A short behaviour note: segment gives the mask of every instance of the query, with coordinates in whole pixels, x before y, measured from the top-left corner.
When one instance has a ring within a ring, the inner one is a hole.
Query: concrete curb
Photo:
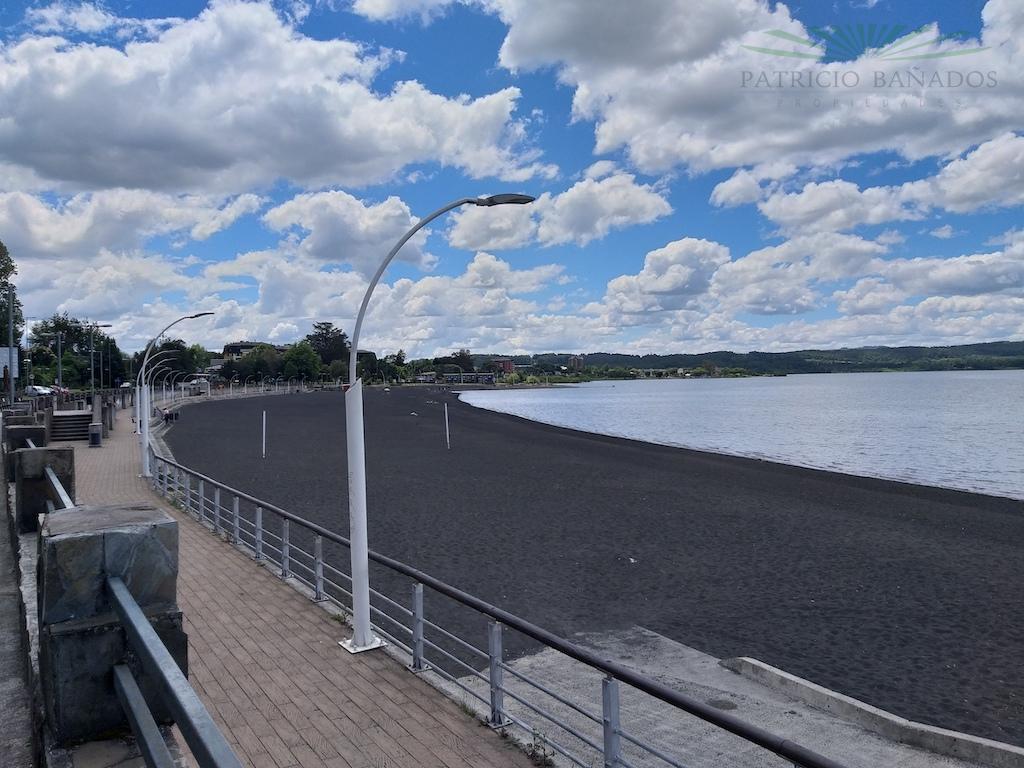
[[[790,674],[758,660],[746,657],[720,660],[721,666],[772,689],[783,693],[805,704],[840,717],[884,738],[942,755],[970,761],[993,768],[1024,768],[1024,748],[971,735],[935,727],[908,720]]]

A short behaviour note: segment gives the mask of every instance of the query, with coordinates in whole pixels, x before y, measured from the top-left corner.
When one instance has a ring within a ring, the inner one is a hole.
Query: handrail
[[[404,563],[371,550],[367,553],[370,560],[396,571],[541,643],[681,710],[807,768],[846,768],[841,763],[684,694],[613,661],[605,659],[547,630]],[[321,526],[185,466],[151,449],[158,460],[184,471],[202,481],[300,525],[330,541],[349,547],[348,539]]]
[[[143,612],[120,577],[112,576],[106,580],[107,591],[124,629],[131,648],[138,657],[146,674],[156,681],[163,698],[197,762],[204,768],[211,766],[218,768],[241,768],[241,763]]]
[[[124,664],[115,664],[113,670],[115,691],[130,724],[148,768],[175,768],[173,759],[144,698],[128,666]]]
[[[65,489],[54,471],[48,464],[44,470],[46,480],[58,503],[57,509],[68,509],[75,506],[75,503]]]

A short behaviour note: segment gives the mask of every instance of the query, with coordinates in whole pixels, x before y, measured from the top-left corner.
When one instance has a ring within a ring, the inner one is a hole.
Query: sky
[[[465,347],[480,353],[773,351],[870,345],[953,344],[1024,338],[1024,8],[1020,0],[773,2],[749,0],[299,0],[12,3],[0,1],[0,237],[19,264],[18,291],[29,318],[61,312],[110,324],[122,348],[136,350],[176,316],[201,310],[215,315],[176,326],[182,338],[215,349],[239,339],[291,343],[325,320],[350,330],[369,279],[392,246],[421,217],[454,200],[510,191],[536,196],[531,206],[463,207],[435,221],[404,247],[374,293],[359,347],[420,358]]]

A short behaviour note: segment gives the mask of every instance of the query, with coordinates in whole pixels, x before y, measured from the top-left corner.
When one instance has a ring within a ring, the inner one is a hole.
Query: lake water
[[[803,466],[1024,499],[1024,371],[935,372],[798,375],[776,378],[605,381],[540,389],[466,391],[460,397],[472,405],[559,426],[656,443],[773,460]]]

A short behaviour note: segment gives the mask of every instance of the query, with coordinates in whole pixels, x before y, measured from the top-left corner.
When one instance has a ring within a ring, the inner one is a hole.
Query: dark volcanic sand
[[[1024,563],[1024,505],[1017,501],[818,471],[574,432],[473,408],[450,394],[418,388],[365,391],[370,546],[563,635],[640,625],[718,657],[751,656],[908,718],[1024,745],[1024,613],[1021,604]],[[186,409],[167,439],[178,461],[348,536],[343,395],[318,393],[198,404]],[[427,613],[476,636],[487,647],[480,627],[433,604],[428,594]],[[373,584],[406,603],[408,584],[373,569]],[[259,459],[260,413],[268,412],[268,458]],[[444,450],[443,401],[450,405],[452,450]],[[512,643],[513,654],[533,650],[529,643]]]

